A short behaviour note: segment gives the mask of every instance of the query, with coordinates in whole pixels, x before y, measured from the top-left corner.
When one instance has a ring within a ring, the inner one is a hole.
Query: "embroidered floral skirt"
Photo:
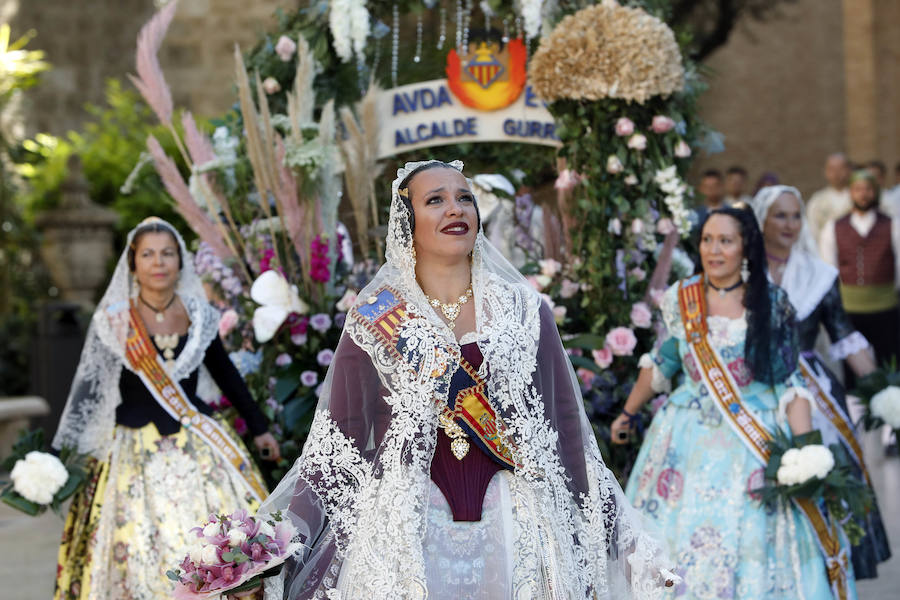
[[[683,583],[675,588],[672,597],[681,599],[802,600],[832,600],[823,558],[812,528],[794,507],[769,510],[748,493],[762,484],[762,467],[713,406],[703,387],[699,398],[682,387],[676,390],[653,419],[626,488],[626,494],[665,537]],[[757,417],[770,429],[776,427],[775,410],[756,410]],[[855,587],[851,582],[851,598],[855,598]]]
[[[153,423],[139,429],[116,426],[112,450],[107,462],[94,461],[90,482],[74,497],[66,522],[60,547],[54,600],[154,600],[171,597],[173,585],[165,574],[166,570],[176,567],[186,553],[185,534],[213,513],[231,512],[240,508],[255,510],[256,505],[240,480],[202,439],[184,428],[174,435],[161,436]],[[226,424],[221,423],[236,440],[237,436]]]

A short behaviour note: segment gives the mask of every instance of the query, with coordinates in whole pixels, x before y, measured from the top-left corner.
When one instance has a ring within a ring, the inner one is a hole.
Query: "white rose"
[[[636,185],[639,181],[637,177],[633,174],[629,174],[629,175],[625,177],[624,182],[626,185],[631,186]]]
[[[68,479],[68,471],[58,458],[48,453],[33,451],[16,462],[10,475],[14,490],[24,498],[37,504],[46,505],[51,503],[55,494],[61,489]]]
[[[543,274],[538,274],[540,275],[535,276],[536,281],[540,287],[539,289],[543,289],[547,287],[552,281],[551,277]]]
[[[266,94],[271,95],[276,93],[280,91],[281,89],[280,83],[273,77],[268,77],[262,82],[262,86]]]
[[[624,170],[624,166],[620,160],[616,155],[610,155],[608,158],[606,168],[607,172],[611,174],[616,174],[620,173]]]
[[[216,545],[204,545],[200,553],[201,562],[208,565],[214,565],[219,564],[218,549]]]
[[[248,539],[247,534],[243,531],[239,529],[231,529],[228,533],[228,537],[229,543],[232,547],[236,547]]]
[[[813,477],[824,479],[834,466],[834,458],[830,450],[825,445],[806,445],[800,449],[792,448],[785,452],[782,457],[781,464],[776,475],[778,483],[785,485],[792,485],[804,483]]]
[[[261,521],[260,523],[259,532],[261,534],[273,538],[275,537],[275,528],[266,521]]]
[[[642,151],[646,149],[647,145],[647,140],[644,134],[636,133],[630,137],[627,143],[627,147],[635,150]]]
[[[217,522],[213,522],[215,523],[210,523],[205,526],[202,532],[205,537],[213,537],[219,534],[221,530],[220,524]]]
[[[900,387],[894,386],[890,386],[873,396],[871,401],[870,408],[872,415],[881,419],[890,426],[895,429],[900,429]]]
[[[674,149],[674,153],[676,157],[683,158],[690,157],[692,152],[690,146],[683,140],[679,140]]]
[[[202,543],[198,542],[189,549],[188,554],[189,559],[193,562],[198,564],[202,562],[202,551],[204,547]]]
[[[607,228],[609,233],[616,235],[620,235],[622,230],[622,226],[621,221],[617,218],[613,218],[609,223]]]

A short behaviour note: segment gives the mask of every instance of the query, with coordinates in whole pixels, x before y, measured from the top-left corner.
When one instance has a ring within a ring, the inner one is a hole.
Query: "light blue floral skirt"
[[[656,415],[648,431],[626,489],[627,496],[666,537],[671,555],[684,582],[673,590],[672,597],[704,599],[829,600],[833,597],[828,582],[823,558],[811,526],[794,506],[769,510],[747,492],[763,484],[763,467],[725,422],[708,397],[695,398],[683,387],[674,393]],[[775,410],[757,412],[758,417],[770,430],[775,428]],[[857,598],[851,575],[851,598]]]

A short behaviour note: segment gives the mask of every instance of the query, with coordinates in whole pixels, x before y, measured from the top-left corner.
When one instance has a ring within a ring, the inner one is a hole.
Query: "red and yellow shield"
[[[524,88],[527,79],[526,72],[527,53],[522,39],[511,40],[502,50],[499,43],[492,41],[477,41],[470,44],[467,55],[460,57],[454,48],[448,53],[446,72],[448,77],[448,86],[456,97],[464,104],[476,109],[486,111],[501,109],[515,102]]]

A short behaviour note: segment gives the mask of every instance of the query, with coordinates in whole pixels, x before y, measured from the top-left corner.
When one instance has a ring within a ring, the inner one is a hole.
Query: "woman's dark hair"
[[[755,380],[771,385],[784,379],[787,373],[781,373],[773,365],[775,354],[784,346],[781,337],[792,335],[793,331],[790,327],[786,327],[787,331],[774,331],[772,313],[773,309],[763,238],[752,210],[747,207],[722,207],[709,212],[700,229],[702,240],[703,230],[710,218],[716,215],[725,215],[738,222],[743,244],[743,256],[748,262],[749,278],[745,285],[743,304],[747,311],[747,331],[744,350],[745,360]]]
[[[135,231],[127,251],[127,262],[130,270],[133,274],[136,268],[135,259],[135,254],[140,238],[144,235],[150,233],[168,233],[174,239],[179,261],[179,270],[181,270],[183,263],[183,259],[180,245],[177,238],[176,232],[169,226],[161,222],[151,222],[140,226]]]
[[[408,191],[408,187],[413,177],[422,172],[428,170],[435,168],[446,168],[454,171],[459,172],[456,168],[451,165],[441,161],[434,161],[419,166],[409,173],[401,182],[398,187],[400,197],[407,209],[409,217],[410,234],[414,233],[415,227],[415,222],[414,211]],[[476,211],[477,222],[476,226],[479,230],[481,225],[480,214],[476,198],[474,204]]]

